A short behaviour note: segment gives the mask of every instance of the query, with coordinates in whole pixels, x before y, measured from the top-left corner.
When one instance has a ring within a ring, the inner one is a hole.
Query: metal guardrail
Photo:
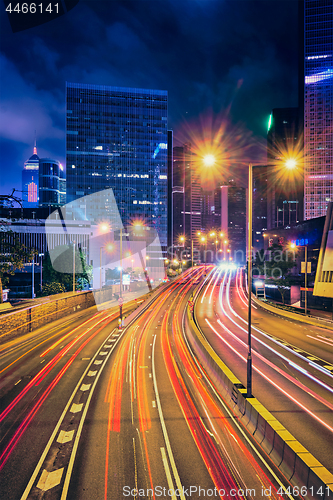
[[[255,298],[260,302],[271,306],[278,309],[297,314],[305,318],[310,319],[317,321],[324,322],[322,323],[327,323],[331,326],[333,326],[333,320],[331,319],[325,318],[318,316],[309,314],[305,314],[305,310],[301,311],[294,307],[290,306],[285,306],[278,304],[272,302],[267,300],[262,300],[261,298],[257,297]]]

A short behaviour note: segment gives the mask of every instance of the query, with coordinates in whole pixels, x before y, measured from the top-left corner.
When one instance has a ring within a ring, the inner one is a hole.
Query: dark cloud
[[[41,26],[13,34],[6,16],[2,13],[0,18],[1,24],[1,150],[2,192],[15,185],[19,189],[23,162],[30,156],[36,128],[40,155],[53,157],[65,161],[65,81],[70,81],[108,85],[164,89],[169,91],[169,124],[176,135],[185,118],[194,120],[208,109],[217,114],[227,109],[229,119],[260,137],[265,137],[268,115],[273,107],[297,106],[297,2],[268,0],[189,0],[87,1],[81,0],[75,8],[60,18]]]

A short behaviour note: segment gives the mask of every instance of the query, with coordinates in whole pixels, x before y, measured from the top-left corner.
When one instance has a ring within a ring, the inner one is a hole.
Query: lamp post
[[[40,261],[40,291],[42,294],[42,268],[43,270],[42,266],[44,253],[39,253],[39,257],[41,258]]]
[[[119,303],[119,307],[120,327],[124,326],[123,325],[122,308],[123,301],[122,294],[123,283],[122,274],[122,228],[121,226],[120,233],[120,288]]]
[[[185,247],[185,236],[181,236],[179,237],[180,247],[186,248]],[[183,257],[183,251],[180,252],[179,260],[182,261]]]
[[[34,260],[35,256],[33,254],[32,265],[32,298],[35,298],[34,287]]]
[[[100,291],[102,288],[102,246],[100,246]]]
[[[202,236],[201,237],[200,239],[203,246],[205,243],[205,249],[206,247],[207,241],[206,237]],[[205,274],[206,272],[206,249],[204,252],[205,268]]]
[[[252,362],[251,329],[251,304],[252,282],[252,208],[253,186],[253,178],[252,164],[249,164],[248,181],[248,270],[247,274],[248,278],[248,344],[247,367],[247,397],[252,397]]]
[[[73,293],[75,293],[75,240],[73,240]]]

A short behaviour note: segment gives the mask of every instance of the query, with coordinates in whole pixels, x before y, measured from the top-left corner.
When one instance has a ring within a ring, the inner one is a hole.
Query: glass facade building
[[[28,208],[33,208],[38,207],[39,181],[39,158],[37,154],[37,148],[35,144],[33,154],[24,164],[24,168],[22,172],[22,197],[23,207]]]
[[[154,228],[158,232],[162,248],[167,246],[167,152],[168,140],[167,117],[167,91],[116,87],[71,83],[66,82],[66,104],[67,108],[66,129],[66,169],[67,203],[88,195],[112,188],[122,220],[125,227],[139,219],[144,225]],[[107,217],[108,209],[107,203],[101,201],[101,206],[96,208],[96,223]]]
[[[44,207],[56,207],[61,205],[64,198],[63,188],[65,190],[65,178],[63,168],[59,161],[46,158],[42,158],[39,162],[39,206]]]
[[[321,216],[326,214],[328,203],[333,200],[333,53],[333,0],[305,0],[304,5],[304,218],[307,219]]]

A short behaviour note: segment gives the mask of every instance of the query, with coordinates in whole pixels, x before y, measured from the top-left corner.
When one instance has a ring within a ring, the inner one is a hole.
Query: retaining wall
[[[48,323],[64,317],[81,309],[86,309],[96,304],[92,291],[87,291],[74,294],[61,294],[62,296],[57,299],[45,302],[14,312],[2,315],[0,318],[0,342],[8,341],[14,336],[28,333]]]

